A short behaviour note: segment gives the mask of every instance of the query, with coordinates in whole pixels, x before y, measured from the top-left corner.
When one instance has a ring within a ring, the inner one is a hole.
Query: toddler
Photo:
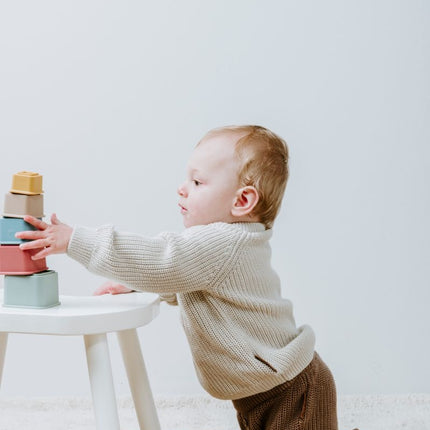
[[[271,249],[269,244],[273,224],[280,207],[288,177],[288,150],[285,142],[274,133],[260,126],[233,126],[215,129],[207,133],[195,148],[190,158],[184,183],[178,189],[180,210],[186,228],[180,233],[167,232],[151,237],[117,231],[109,224],[96,229],[79,226],[73,228],[61,222],[52,214],[51,225],[28,215],[24,219],[39,230],[16,233],[18,238],[33,240],[20,245],[23,250],[42,248],[33,258],[42,258],[54,253],[66,253],[92,272],[112,280],[101,286],[95,293],[123,293],[135,290],[157,293],[167,302],[180,307],[181,319],[191,350],[199,381],[207,392],[216,398],[232,400],[241,429],[262,430],[337,430],[335,383],[329,369],[314,350],[314,331],[307,325],[296,327],[291,302],[281,297],[280,279],[271,267]]]

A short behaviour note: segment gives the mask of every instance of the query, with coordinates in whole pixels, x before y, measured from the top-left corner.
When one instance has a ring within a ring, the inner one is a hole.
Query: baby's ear
[[[250,215],[253,210],[257,204],[259,199],[258,192],[255,187],[251,186],[247,186],[240,189],[236,192],[235,200],[231,212],[233,216],[237,217],[241,217],[245,216]]]

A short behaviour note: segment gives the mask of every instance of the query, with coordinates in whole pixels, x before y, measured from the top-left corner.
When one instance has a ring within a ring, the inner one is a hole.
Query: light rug
[[[395,395],[340,396],[338,403],[339,430],[351,430],[355,428],[362,430],[430,430],[430,394]],[[0,430],[96,430],[91,400],[87,398],[39,398],[25,399],[0,397]],[[238,430],[235,413],[230,402],[218,400],[204,397],[181,397],[155,398],[162,430]],[[120,398],[118,402],[121,430],[139,430],[131,398]]]

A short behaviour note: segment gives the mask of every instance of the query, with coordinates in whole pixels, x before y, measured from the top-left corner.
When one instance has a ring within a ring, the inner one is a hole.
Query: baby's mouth
[[[180,204],[178,204],[180,208],[182,214],[186,213],[187,211],[187,209],[183,206]]]

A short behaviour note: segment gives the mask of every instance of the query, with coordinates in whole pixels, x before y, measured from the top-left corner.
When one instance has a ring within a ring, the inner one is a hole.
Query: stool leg
[[[94,411],[96,420],[96,426],[98,430],[119,430],[120,428],[116,401],[110,359],[106,333],[93,335],[84,335],[84,339],[86,351],[88,370],[92,394]]]
[[[1,385],[3,366],[4,368],[4,362],[6,351],[8,335],[8,333],[4,332],[0,332],[0,383]]]
[[[137,334],[135,329],[123,330],[117,333],[118,339],[120,346],[127,374],[139,424],[140,430],[160,430],[160,426],[152,394],[148,377]]]

